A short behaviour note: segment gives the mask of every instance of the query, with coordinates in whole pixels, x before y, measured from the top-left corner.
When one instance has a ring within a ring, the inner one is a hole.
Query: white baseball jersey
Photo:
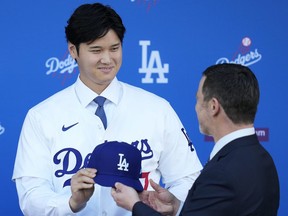
[[[13,176],[16,180],[21,209],[27,215],[83,215],[87,216],[104,215],[131,215],[131,213],[117,206],[111,196],[111,187],[102,187],[96,184],[94,193],[84,209],[76,214],[71,213],[68,202],[71,195],[70,184],[71,177],[80,169],[86,167],[91,153],[96,146],[106,141],[121,141],[131,144],[140,150],[142,155],[142,182],[144,189],[150,189],[148,179],[152,178],[158,183],[161,176],[164,184],[168,185],[177,197],[184,200],[191,185],[191,176],[195,180],[202,167],[195,150],[191,144],[181,122],[173,109],[166,100],[142,89],[120,82],[116,77],[101,95],[107,98],[104,107],[107,117],[108,126],[105,131],[101,120],[94,114],[97,106],[92,100],[98,95],[84,85],[78,77],[76,83],[57,93],[29,110],[24,122],[19,141]],[[174,185],[175,181],[179,184]]]

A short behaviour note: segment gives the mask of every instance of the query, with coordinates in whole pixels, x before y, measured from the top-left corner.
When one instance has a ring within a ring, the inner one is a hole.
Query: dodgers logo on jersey
[[[152,158],[153,156],[153,152],[149,144],[148,145],[148,140],[146,139],[142,139],[139,143],[139,141],[132,142],[131,145],[135,147],[139,150],[140,150],[140,151],[142,155],[142,160],[146,160]]]
[[[72,148],[65,148],[60,150],[53,156],[53,161],[55,165],[58,165],[62,168],[55,170],[54,176],[55,174],[55,177],[60,178],[65,177],[65,175],[70,175],[74,174],[79,170],[83,168],[87,167],[89,160],[91,156],[90,152],[86,157],[82,156],[79,150]],[[153,151],[150,146],[147,139],[143,139],[139,141],[138,140],[131,143],[131,145],[135,147],[139,150],[140,150],[142,156],[142,160],[146,160],[152,158],[153,156]],[[118,170],[129,171],[129,164],[126,159],[124,154],[119,154]],[[68,186],[70,186],[71,177],[64,182],[63,187]],[[144,173],[145,176],[143,178],[147,175],[147,180],[144,181],[148,184],[148,174],[150,173]],[[147,186],[144,187],[147,188]]]
[[[168,83],[168,79],[165,77],[164,73],[168,73],[169,71],[169,64],[162,64],[159,51],[155,50],[152,51],[148,62],[148,46],[152,43],[148,40],[143,40],[139,41],[139,45],[142,46],[142,66],[143,67],[139,68],[139,73],[146,73],[145,78],[142,78],[142,83],[153,83],[154,81],[152,77],[151,77],[153,73],[157,73],[158,74],[158,78],[156,80],[157,83]],[[152,67],[155,65],[157,67]]]
[[[189,148],[190,146],[190,151],[193,152],[194,151],[193,144],[188,135],[185,129],[183,127],[181,130],[187,140],[188,144]]]
[[[87,166],[91,153],[90,153],[83,159],[81,154],[77,149],[71,148],[64,148],[56,153],[53,158],[53,159],[54,164],[62,164],[62,169],[59,169],[55,171],[55,176],[59,178],[64,176],[68,174],[75,174],[78,170],[83,168]],[[70,184],[70,180],[72,179],[69,179],[64,182],[63,187],[71,185]],[[71,164],[71,161],[75,161],[74,165]]]

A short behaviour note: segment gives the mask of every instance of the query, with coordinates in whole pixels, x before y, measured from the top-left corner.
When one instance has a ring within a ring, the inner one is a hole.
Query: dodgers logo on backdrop
[[[269,141],[269,128],[255,128],[255,131],[257,136],[260,142],[261,141]]]
[[[61,74],[66,73],[66,72],[71,74],[78,65],[77,64],[75,60],[75,59],[72,58],[70,54],[68,54],[67,58],[63,60],[61,60],[56,57],[52,57],[48,59],[47,60],[45,64],[45,65],[48,69],[49,70],[45,73],[48,75],[52,73],[58,72]]]
[[[0,122],[0,135],[4,134],[5,130],[5,129],[1,124]]]
[[[229,60],[227,57],[223,57],[219,58],[216,62],[216,64],[229,63],[233,63],[240,64],[245,66],[249,66],[261,60],[262,56],[259,52],[257,48],[256,47],[253,51],[251,48],[252,40],[248,37],[244,37],[241,42],[240,48],[236,52],[232,58],[232,59]]]
[[[62,59],[55,57],[50,57],[50,58],[46,60],[45,65],[48,70],[46,71],[46,75],[53,75],[53,77],[60,75],[62,79],[62,83],[63,85],[66,80],[66,78],[70,78],[76,71],[76,69],[78,66],[78,65],[75,60],[76,59],[73,59],[71,55],[67,52],[64,56],[68,55]]]
[[[142,66],[143,67],[139,68],[139,73],[143,73],[146,74],[144,78],[142,78],[142,83],[154,83],[154,79],[152,78],[152,74],[157,74],[158,78],[156,79],[156,83],[168,83],[168,77],[167,79],[164,74],[169,72],[169,64],[162,64],[162,63],[159,50],[155,50],[151,51],[150,56],[148,56],[148,46],[152,45],[151,44],[151,41],[147,40],[141,40],[140,39],[139,44],[142,48]]]
[[[147,11],[149,11],[153,5],[154,6],[155,6],[158,0],[136,0],[138,1],[134,0],[129,0],[134,3],[137,2],[137,5],[142,4],[142,3],[147,6]]]
[[[259,141],[269,141],[269,128],[255,128],[255,132],[257,136]],[[205,135],[204,137],[204,141],[210,142],[214,141],[213,138],[213,137]]]

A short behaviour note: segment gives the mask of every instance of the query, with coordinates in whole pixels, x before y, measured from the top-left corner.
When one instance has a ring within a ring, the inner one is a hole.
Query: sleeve
[[[165,184],[165,188],[169,190],[172,194],[174,194],[177,198],[178,199],[183,202],[186,198],[189,190],[197,178],[200,174],[200,171],[199,171],[179,179],[175,181],[170,182]]]
[[[52,166],[51,161],[51,157],[49,143],[49,127],[43,127],[44,124],[41,119],[45,119],[45,116],[42,116],[34,110],[30,110],[27,115],[24,121],[19,139],[17,152],[14,166],[13,179],[25,176],[37,177],[45,179],[49,181],[51,180]]]
[[[144,203],[140,201],[136,203],[135,203],[132,210],[132,216],[148,216],[146,215],[153,216],[161,216],[161,214],[150,207],[144,204]]]
[[[28,177],[22,177],[16,179],[16,184],[19,200],[20,207],[24,215],[29,216],[35,215],[40,216],[72,216],[77,214],[72,212],[69,205],[69,201],[71,193],[64,190],[70,190],[70,187],[65,187],[62,193],[58,194],[54,193],[51,185],[47,180],[38,178]]]
[[[235,181],[225,169],[221,167],[215,168],[211,169],[210,168],[209,172],[202,172],[200,177],[197,179],[195,184],[191,190],[190,190],[186,199],[180,215],[184,216],[188,215],[199,216],[205,215],[206,216],[214,216],[233,215],[237,215],[237,208],[234,206],[238,206],[233,202],[236,202],[236,192],[233,186],[233,182]]]
[[[14,170],[12,179],[15,180],[19,199],[20,207],[23,213],[28,216],[34,215],[41,216],[58,216],[73,215],[69,205],[69,201],[71,194],[70,187],[65,187],[60,193],[56,193],[53,189],[52,177],[52,168],[49,144],[49,139],[46,133],[50,131],[42,128],[43,122],[39,119],[44,119],[34,110],[30,110],[27,115],[24,122],[20,136],[18,146],[14,167]]]
[[[161,173],[163,182],[166,186],[165,187],[176,196],[179,200],[184,201],[186,197],[189,190],[199,175],[202,169],[202,165],[197,155],[196,150],[193,146],[191,141],[187,134],[185,129],[176,113],[169,104],[165,117],[165,123],[163,147],[163,151],[160,158],[159,165],[159,169]]]

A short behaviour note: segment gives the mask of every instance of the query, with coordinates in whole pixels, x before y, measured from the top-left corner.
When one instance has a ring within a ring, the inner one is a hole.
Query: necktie
[[[104,105],[104,103],[106,99],[106,98],[102,96],[99,96],[95,98],[94,101],[94,102],[98,104],[98,108],[97,108],[95,113],[101,120],[103,124],[105,129],[107,128],[107,121],[106,116],[103,105]]]

